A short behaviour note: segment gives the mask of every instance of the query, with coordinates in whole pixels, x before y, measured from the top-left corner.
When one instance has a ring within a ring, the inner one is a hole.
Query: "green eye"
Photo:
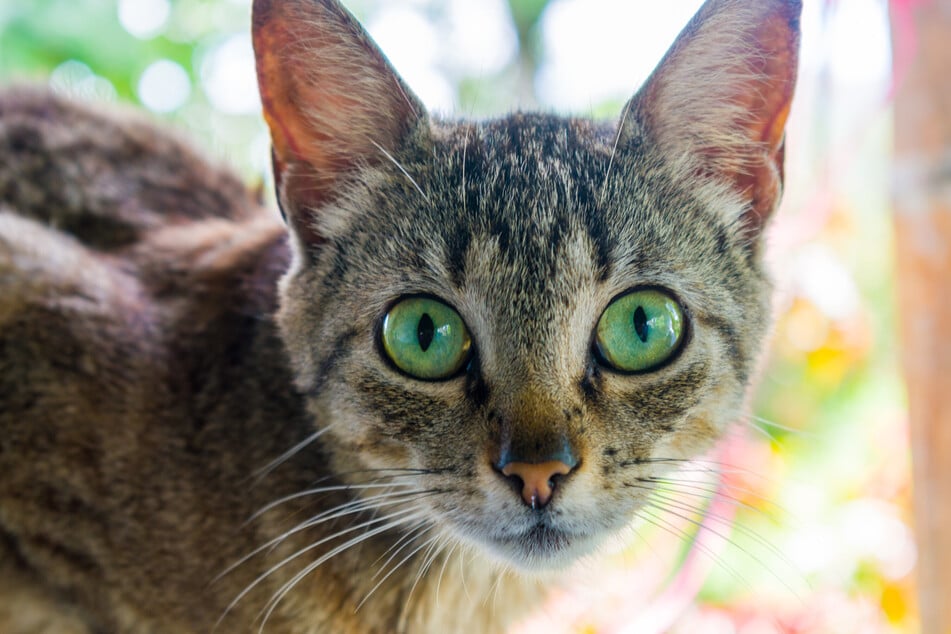
[[[433,380],[447,378],[458,372],[468,358],[471,342],[469,334],[459,314],[447,305],[437,300],[424,297],[412,297],[401,301],[394,305],[385,316],[382,327],[382,341],[385,352],[399,369],[416,378]]]
[[[606,308],[599,321],[596,332],[596,347],[601,357],[610,367],[623,372],[635,372],[653,369],[669,359],[677,350],[683,337],[684,317],[682,309],[672,297],[659,290],[647,289],[633,291],[616,299]]]

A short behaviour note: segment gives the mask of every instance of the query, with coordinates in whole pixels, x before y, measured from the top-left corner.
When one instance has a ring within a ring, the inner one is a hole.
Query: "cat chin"
[[[521,573],[531,575],[544,575],[568,570],[582,559],[594,553],[603,542],[599,537],[586,534],[570,533],[557,529],[539,525],[513,536],[478,535],[473,539],[471,535],[464,539],[470,546],[474,546],[491,561],[506,569],[513,569]]]

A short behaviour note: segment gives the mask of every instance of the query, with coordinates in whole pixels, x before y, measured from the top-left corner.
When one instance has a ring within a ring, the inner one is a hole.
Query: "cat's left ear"
[[[252,33],[259,85],[265,117],[271,133],[275,181],[281,208],[298,237],[307,245],[319,244],[323,239],[320,228],[321,209],[341,194],[349,178],[361,169],[378,165],[389,159],[426,120],[425,108],[407,87],[363,28],[336,0],[254,0]]]
[[[749,235],[756,236],[779,203],[783,183],[784,131],[797,75],[801,0],[707,0],[676,40],[648,81],[629,103],[620,134],[621,143],[645,132],[650,142],[659,145],[668,160],[686,169],[690,176],[715,179],[731,185],[747,206],[741,221]]]

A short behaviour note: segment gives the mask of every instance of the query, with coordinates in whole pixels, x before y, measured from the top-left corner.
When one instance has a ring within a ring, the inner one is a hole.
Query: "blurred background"
[[[800,81],[787,141],[787,195],[770,232],[770,260],[777,282],[775,331],[750,414],[716,452],[686,471],[681,482],[659,495],[633,534],[613,547],[608,571],[579,569],[583,589],[562,592],[519,631],[737,634],[918,632],[913,575],[917,552],[911,528],[909,449],[905,397],[899,373],[889,189],[893,92],[900,73],[892,70],[888,8],[883,0],[806,0]],[[698,0],[345,0],[423,101],[435,112],[480,117],[520,107],[614,118],[698,6]],[[0,84],[23,80],[49,83],[56,91],[100,102],[131,102],[188,131],[211,155],[238,168],[251,186],[268,185],[269,144],[260,115],[249,34],[249,0],[34,0],[0,3]]]

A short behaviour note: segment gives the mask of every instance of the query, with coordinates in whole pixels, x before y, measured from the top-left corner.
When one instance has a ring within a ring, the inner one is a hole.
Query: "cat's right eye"
[[[384,318],[381,331],[383,349],[395,366],[412,377],[427,380],[446,379],[458,373],[470,356],[471,339],[463,320],[456,311],[441,301],[428,297],[416,297],[403,299],[390,308]]]

